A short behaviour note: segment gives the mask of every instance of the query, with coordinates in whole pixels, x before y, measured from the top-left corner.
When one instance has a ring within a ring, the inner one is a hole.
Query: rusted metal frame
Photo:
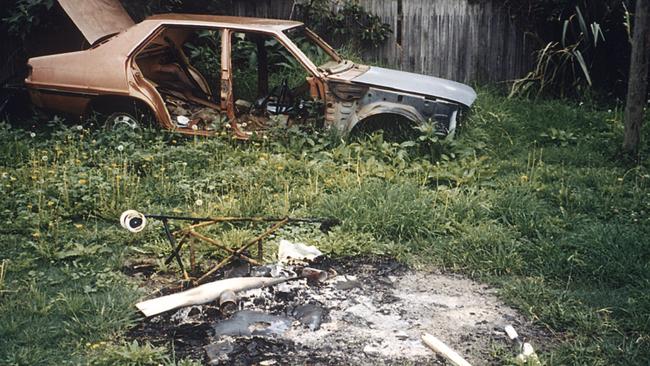
[[[190,269],[194,274],[196,271],[196,261],[194,245],[192,240],[190,240],[188,244],[189,244],[190,256]]]
[[[318,68],[302,51],[285,33],[280,31],[275,33],[275,38],[298,60],[311,76],[306,79],[310,87],[310,94],[315,99],[322,99],[325,105],[327,104],[326,84],[324,81],[324,76]],[[337,61],[341,61],[342,59],[328,44],[312,31],[305,27],[306,33],[332,57]]]
[[[202,284],[206,279],[224,266],[235,258],[241,256],[241,254],[251,246],[261,241],[268,236],[289,222],[289,218],[285,218],[274,225],[266,231],[237,250],[232,254],[225,258],[210,270],[207,272],[196,281],[196,284]]]
[[[188,226],[173,233],[175,235],[179,235],[185,232],[192,231],[196,229],[201,228],[219,223],[236,222],[250,222],[254,223],[273,222],[278,222],[287,219],[289,223],[321,223],[334,220],[329,218],[278,218],[256,217],[216,217],[212,218],[208,217],[203,218],[179,217],[167,216],[168,219],[176,220],[195,221],[201,221],[201,222]],[[155,215],[145,215],[149,218],[160,218]]]
[[[175,258],[177,263],[183,274],[185,280],[189,280],[189,276],[186,271],[183,264],[179,254],[176,250],[177,245],[174,237],[171,232],[169,228],[168,221],[167,219],[162,219],[163,227],[168,240],[173,251],[170,258]]]
[[[281,31],[264,31],[256,30],[236,29],[232,28],[228,30],[230,35],[238,32],[261,35],[273,38],[281,44],[312,76],[321,78],[323,76],[318,70],[317,66],[313,64],[313,63],[287,35]],[[231,60],[230,54],[232,50],[232,46],[231,42],[228,42],[228,59]],[[329,47],[324,47],[329,54],[331,48]],[[335,53],[332,57],[336,59],[340,59],[340,56],[335,56]],[[230,63],[229,71],[232,71],[232,64]]]
[[[186,234],[198,239],[209,243],[231,254],[236,254],[236,250],[234,250],[225,246],[219,242],[213,239],[194,231],[190,231]],[[256,260],[242,254],[239,254],[238,257],[250,263],[250,264],[258,266],[262,264]]]
[[[186,28],[199,29],[214,29],[223,33],[224,29],[217,26],[209,25],[202,26],[192,25],[168,24],[162,24],[150,31],[145,39],[129,51],[127,55],[127,64],[133,70],[137,70],[136,64],[136,57],[146,46],[163,33],[166,29],[175,28],[188,29]],[[193,130],[189,128],[176,128],[169,117],[162,121],[159,116],[159,122],[165,129],[176,130],[188,135],[209,136],[213,136],[215,133],[211,131],[197,130]],[[217,104],[211,102],[194,96],[183,95],[182,99],[188,100],[195,103],[200,104],[206,107],[215,109],[221,112],[222,108]],[[161,114],[159,108],[155,106],[153,101],[147,100],[144,102],[149,105],[160,117]],[[162,108],[166,112],[161,115],[168,115],[168,111],[160,92],[157,89],[156,92],[163,102]],[[141,82],[148,82],[139,71],[135,71],[133,76],[141,76]],[[132,94],[128,93],[125,95],[129,96]]]
[[[246,140],[250,137],[237,126],[237,118],[235,114],[233,84],[232,53],[232,33],[239,32],[250,33],[272,37],[288,50],[291,55],[306,69],[308,73],[317,78],[321,78],[322,76],[315,65],[311,61],[282,31],[264,32],[253,30],[237,29],[233,28],[231,29],[224,29],[222,37],[222,81],[221,98],[222,110],[226,111],[227,115],[230,120],[230,125],[236,138]],[[333,52],[330,47],[325,44],[324,41],[316,39],[317,43],[322,44],[328,53]],[[334,53],[333,57],[340,60],[340,57]]]
[[[183,216],[153,215],[147,214],[146,217],[161,220],[166,235],[172,249],[170,256],[166,259],[165,264],[169,264],[175,258],[183,274],[185,280],[191,280],[183,265],[180,253],[185,240],[190,237],[208,242],[231,254],[195,282],[199,285],[205,278],[218,270],[235,258],[240,258],[248,262],[253,265],[261,265],[263,258],[263,244],[262,240],[275,231],[288,223],[293,222],[315,223],[338,222],[336,219],[312,218],[291,218],[287,217],[281,218],[249,217],[224,217],[212,218],[206,217],[202,218]],[[194,229],[208,226],[216,224],[221,222],[253,222],[257,223],[266,222],[276,222],[271,228],[242,247],[236,250],[227,247],[213,239],[194,231]],[[168,220],[180,220],[197,222],[184,229],[178,230],[172,233],[169,227]],[[257,243],[257,260],[242,254],[246,249]],[[192,240],[190,240],[190,261],[192,273],[196,269],[195,257],[195,252]],[[177,242],[174,237],[181,234],[181,236]]]
[[[313,63],[302,51],[285,33],[281,32],[272,33],[276,39],[296,58],[311,75],[320,78],[324,77],[318,70],[317,66],[313,64]]]
[[[155,28],[150,30],[146,37],[129,50],[126,55],[126,64],[129,89],[128,96],[135,96],[134,93],[140,95],[140,99],[148,105],[156,115],[158,124],[167,129],[174,129],[174,125],[172,121],[162,96],[156,89],[144,76],[137,65],[136,57],[170,25],[160,24]],[[151,95],[146,94],[142,89],[151,93]],[[146,90],[145,86],[151,89]]]
[[[193,224],[187,227],[174,232],[174,236],[180,234],[184,232],[192,231],[195,229],[207,226],[213,225],[220,222],[221,221],[213,220],[209,220],[211,221],[206,221],[195,224]]]
[[[306,27],[304,27],[305,32],[308,36],[309,37],[329,54],[335,61],[340,62],[343,60],[339,54],[326,42],[318,35],[310,29]]]
[[[232,80],[231,43],[231,37],[233,32],[229,29],[224,29],[222,33],[221,46],[221,81],[220,98],[221,110],[225,112],[227,117],[234,132],[237,137],[246,137],[246,135],[237,127],[236,118],[234,107]]]
[[[180,258],[180,251],[188,234],[189,233],[182,233],[182,235],[177,242],[175,247],[169,257],[163,262],[167,265],[170,264],[173,259],[177,256]],[[174,237],[177,235],[174,233],[172,233],[172,236]]]
[[[237,117],[235,111],[233,80],[234,76],[232,62],[232,35],[238,30],[234,29],[224,29],[222,36],[222,58],[221,63],[222,67],[221,86],[221,99],[222,111],[226,111],[226,115],[229,120],[229,124],[233,133],[235,138],[243,140],[248,140],[250,136],[240,129],[237,122]]]

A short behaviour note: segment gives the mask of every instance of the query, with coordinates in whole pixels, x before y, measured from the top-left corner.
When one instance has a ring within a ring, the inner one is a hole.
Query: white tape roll
[[[120,217],[120,222],[121,226],[131,232],[136,233],[141,231],[146,227],[147,221],[145,215],[135,210],[127,210],[122,213]]]

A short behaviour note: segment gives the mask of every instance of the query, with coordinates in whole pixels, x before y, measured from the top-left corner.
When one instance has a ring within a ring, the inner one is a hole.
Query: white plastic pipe
[[[149,317],[171,310],[186,306],[203,304],[217,300],[225,291],[231,291],[236,293],[242,291],[270,286],[293,279],[293,278],[242,277],[244,278],[232,278],[208,283],[189,290],[137,303],[136,306],[145,316]]]
[[[448,346],[443,342],[434,336],[430,334],[423,334],[422,339],[423,343],[433,350],[435,352],[441,355],[453,364],[457,366],[471,366],[471,364],[464,359],[456,352]]]

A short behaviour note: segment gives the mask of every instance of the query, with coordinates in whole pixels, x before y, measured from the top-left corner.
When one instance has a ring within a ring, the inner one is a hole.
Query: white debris
[[[505,330],[508,336],[511,340],[514,340],[518,338],[518,334],[512,325],[507,325],[505,328]]]
[[[189,124],[190,120],[189,118],[185,116],[179,115],[178,117],[177,115],[176,121],[178,126],[183,127],[187,126]]]
[[[372,356],[377,356],[380,354],[380,350],[378,347],[371,345],[367,345],[363,348],[363,352],[367,355]]]
[[[280,241],[278,252],[278,262],[286,264],[294,264],[312,261],[316,258],[324,254],[314,246],[309,246],[302,243],[293,243],[284,239]]]

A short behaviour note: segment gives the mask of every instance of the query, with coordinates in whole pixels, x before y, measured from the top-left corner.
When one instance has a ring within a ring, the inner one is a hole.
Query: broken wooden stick
[[[423,334],[422,339],[423,343],[433,350],[435,352],[441,355],[453,364],[457,366],[471,366],[471,364],[464,359],[456,352],[448,346],[443,342],[434,336],[430,334]]]
[[[136,306],[145,316],[150,317],[171,310],[192,305],[197,305],[207,303],[219,299],[222,294],[229,291],[236,293],[242,291],[270,286],[297,278],[298,277],[284,278],[246,277],[240,278],[232,278],[208,283],[189,290],[137,303]]]

